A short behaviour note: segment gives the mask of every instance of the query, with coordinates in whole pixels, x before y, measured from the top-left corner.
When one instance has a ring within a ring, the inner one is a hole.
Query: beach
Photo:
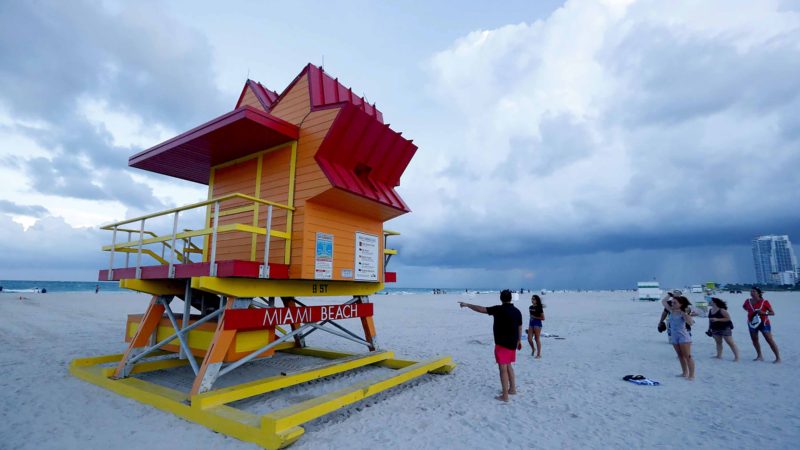
[[[742,307],[746,294],[719,294],[727,302],[735,324],[734,335],[742,360],[735,364],[726,345],[723,360],[714,360],[714,341],[704,335],[708,319],[696,317],[693,348],[697,380],[690,381],[674,376],[681,371],[673,349],[656,329],[661,307],[657,302],[632,301],[633,291],[609,292],[555,292],[543,296],[546,317],[543,332],[565,338],[543,337],[542,359],[534,360],[525,339],[515,367],[519,393],[506,405],[493,399],[499,392],[498,370],[493,357],[492,318],[457,307],[460,300],[487,306],[499,303],[497,294],[391,295],[373,296],[379,345],[401,358],[421,359],[450,354],[458,365],[452,374],[426,376],[303,425],[306,431],[292,449],[349,448],[664,448],[795,448],[800,438],[800,385],[800,332],[793,324],[800,315],[800,293],[765,293],[777,314],[770,321],[784,362],[772,365],[772,354],[762,337],[765,362],[755,362]],[[66,368],[73,358],[123,352],[126,314],[143,312],[150,298],[140,293],[33,293],[0,295],[0,447],[11,449],[252,449],[256,446],[233,439],[72,377]],[[380,369],[370,367],[242,402],[240,408],[260,412],[295,403],[366,378]],[[362,352],[357,345],[316,332],[307,339],[309,346]],[[257,376],[259,367],[269,370],[300,363],[277,355],[272,361],[254,362],[242,376]],[[181,387],[191,382],[189,371],[151,374],[152,380]],[[660,387],[638,386],[621,380],[625,374],[640,374],[661,382]],[[527,324],[529,294],[516,302]],[[353,319],[342,323],[356,331],[361,325]],[[308,304],[335,303],[329,299],[314,298]]]

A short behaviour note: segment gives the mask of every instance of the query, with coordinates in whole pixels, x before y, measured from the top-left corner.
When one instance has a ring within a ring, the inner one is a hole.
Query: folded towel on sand
[[[657,381],[648,379],[642,375],[626,375],[623,379],[624,380],[638,385],[657,386],[661,384]]]

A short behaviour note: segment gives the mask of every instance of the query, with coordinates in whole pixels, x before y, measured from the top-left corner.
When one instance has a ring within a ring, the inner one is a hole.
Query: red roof
[[[409,140],[402,137],[400,133],[394,131],[358,106],[348,103],[344,103],[315,156],[317,162],[333,186],[386,205],[404,212],[411,211],[393,188],[399,185],[400,177],[418,148]]]
[[[376,118],[379,122],[383,123],[383,114],[375,108],[375,104],[370,105],[363,98],[353,94],[352,89],[346,87],[339,82],[337,77],[335,80],[322,69],[317,67],[312,64],[308,64],[304,70],[308,73],[309,81],[309,88],[312,108],[326,106],[343,102],[347,102],[357,107],[367,114]]]
[[[298,139],[299,131],[297,126],[247,105],[223,115],[165,142],[132,156],[129,160],[130,166],[203,184],[209,184],[210,167],[228,161],[271,147]]]
[[[313,64],[308,64],[280,95],[251,80],[247,80],[237,104],[241,103],[248,88],[255,94],[265,111],[271,111],[300,79],[307,75],[311,110],[339,108],[338,112],[314,158],[333,186],[339,190],[385,205],[401,214],[410,210],[394,189],[418,147],[383,123],[382,112]],[[244,106],[132,157],[129,162],[131,166],[204,184],[208,184],[210,167],[267,148],[297,139],[299,135],[298,127],[276,117],[248,106]]]
[[[375,117],[378,121],[383,122],[383,115],[374,105],[366,102],[364,98],[353,93],[352,89],[345,86],[339,82],[338,78],[334,78],[329,75],[321,68],[309,63],[304,68],[284,90],[280,95],[266,88],[259,82],[250,79],[246,81],[236,105],[237,109],[240,105],[248,88],[255,94],[265,111],[270,111],[275,105],[299,80],[308,74],[309,90],[312,108],[317,108],[345,102],[353,104],[369,115]]]

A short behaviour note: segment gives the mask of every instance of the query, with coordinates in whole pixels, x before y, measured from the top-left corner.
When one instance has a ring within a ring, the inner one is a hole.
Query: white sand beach
[[[794,449],[800,441],[800,332],[794,324],[800,315],[800,293],[766,293],[777,314],[771,320],[784,363],[775,365],[767,345],[761,340],[767,362],[755,362],[741,305],[745,295],[722,294],[735,320],[734,336],[743,359],[735,364],[726,346],[723,360],[710,359],[714,352],[713,340],[705,336],[706,318],[697,318],[693,346],[698,378],[693,382],[674,377],[680,370],[673,349],[655,329],[661,309],[658,303],[631,301],[632,292],[552,293],[544,296],[547,317],[543,331],[566,339],[543,338],[543,359],[533,360],[526,342],[515,367],[520,392],[507,405],[494,400],[500,388],[492,351],[491,318],[457,307],[460,294],[373,296],[380,345],[403,358],[424,358],[451,354],[459,367],[450,375],[429,375],[304,425],[306,432],[292,449],[347,448],[737,448]],[[72,358],[122,352],[125,314],[143,312],[149,297],[133,293],[79,294],[25,294],[28,300],[19,301],[19,294],[0,294],[0,449],[254,449],[254,445],[238,441],[72,377],[66,368]],[[266,411],[344,386],[379,369],[370,368],[292,388],[238,405],[252,411]],[[359,351],[357,346],[316,333],[308,338],[308,345]],[[249,375],[298,363],[288,356],[253,363]],[[153,379],[180,386],[191,382],[187,371],[151,375]],[[638,386],[620,380],[625,374],[642,374],[663,384],[657,387]],[[476,295],[471,302],[485,305],[498,304],[497,294]],[[516,302],[527,322],[527,300]]]

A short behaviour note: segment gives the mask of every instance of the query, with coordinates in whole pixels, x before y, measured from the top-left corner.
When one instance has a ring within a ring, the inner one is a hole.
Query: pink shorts
[[[516,350],[512,350],[495,344],[494,352],[496,361],[499,364],[510,364],[516,362]]]

